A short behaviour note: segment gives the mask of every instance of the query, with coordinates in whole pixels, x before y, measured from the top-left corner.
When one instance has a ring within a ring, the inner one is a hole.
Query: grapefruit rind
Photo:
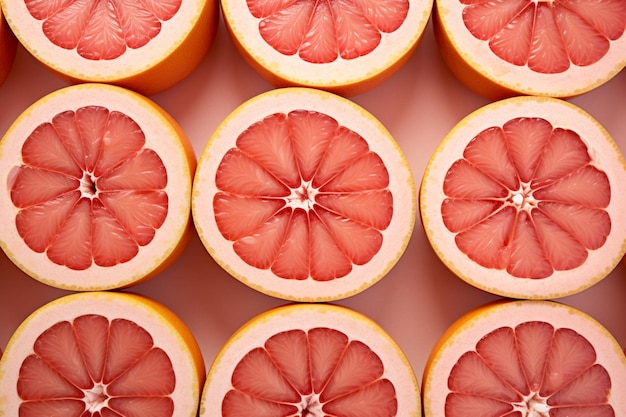
[[[306,62],[296,54],[289,56],[278,52],[261,37],[258,30],[259,20],[251,14],[246,3],[238,0],[222,0],[221,4],[225,24],[233,43],[246,62],[266,80],[277,87],[309,87],[321,89],[345,96],[351,96],[365,92],[381,84],[401,68],[410,58],[422,39],[431,15],[434,0],[418,1],[411,1],[408,14],[402,24],[395,32],[383,33],[381,43],[371,52],[358,58],[348,60],[340,58],[330,63],[318,64]]]
[[[161,348],[169,357],[172,363],[176,379],[176,386],[170,397],[174,400],[177,416],[196,416],[200,395],[206,376],[204,361],[199,346],[190,329],[180,318],[164,305],[145,296],[128,293],[103,291],[77,293],[63,296],[44,305],[29,315],[18,327],[11,336],[0,362],[0,415],[17,416],[20,402],[16,389],[20,368],[23,361],[32,351],[36,338],[53,325],[62,321],[72,321],[78,316],[93,314],[105,316],[110,321],[117,318],[130,320],[146,330],[153,338],[154,346]]]
[[[186,78],[200,63],[212,44],[216,34],[219,20],[219,3],[215,0],[204,0],[182,1],[179,9],[173,17],[162,24],[160,33],[141,48],[135,49],[127,48],[123,55],[113,60],[91,60],[83,58],[73,49],[64,49],[54,44],[47,38],[42,29],[43,21],[38,21],[31,16],[24,1],[0,0],[8,23],[20,43],[44,66],[63,80],[71,84],[88,82],[113,84],[137,91],[145,95],[152,95],[169,88]]]
[[[467,87],[476,93],[493,101],[520,95],[546,96],[567,99],[584,94],[606,83],[619,73],[626,65],[626,34],[611,42],[611,47],[605,56],[594,64],[583,66],[571,65],[567,71],[556,74],[546,74],[533,71],[526,66],[518,66],[501,59],[490,50],[488,42],[475,38],[466,28],[461,14],[466,4],[458,0],[442,0],[436,2],[433,11],[433,28],[441,55],[453,74]]]
[[[146,140],[145,147],[152,149],[161,156],[168,175],[168,183],[165,189],[169,200],[167,217],[150,244],[139,248],[139,252],[132,260],[109,267],[102,267],[95,264],[85,270],[74,270],[49,261],[45,253],[37,253],[29,248],[19,234],[14,221],[17,210],[12,203],[7,187],[0,191],[0,216],[3,220],[0,224],[0,246],[10,259],[28,275],[49,286],[74,291],[86,291],[116,289],[130,286],[151,278],[169,266],[182,252],[191,238],[193,227],[191,220],[190,200],[193,174],[195,170],[196,160],[192,145],[181,128],[171,116],[155,103],[139,94],[121,87],[103,84],[87,83],[59,89],[36,101],[19,116],[9,128],[0,142],[0,176],[6,185],[12,168],[21,164],[21,151],[24,141],[36,126],[49,120],[62,111],[75,109],[89,105],[101,106],[124,113],[138,123],[145,135]]]
[[[293,301],[330,301],[349,297],[365,290],[383,278],[395,265],[406,249],[414,227],[417,206],[415,184],[410,167],[400,147],[383,125],[363,108],[349,100],[325,91],[299,87],[290,87],[281,89],[270,90],[255,97],[242,104],[223,120],[209,140],[198,160],[198,167],[193,182],[192,215],[198,234],[206,249],[219,265],[231,275],[248,286],[267,295]],[[347,276],[329,281],[300,280],[279,278],[269,270],[258,269],[243,262],[232,247],[232,243],[223,238],[217,226],[212,206],[213,196],[216,192],[215,173],[224,154],[235,145],[235,141],[239,134],[250,125],[273,113],[290,111],[296,109],[304,109],[324,113],[336,119],[338,123],[361,135],[368,143],[371,150],[381,156],[390,171],[389,188],[393,195],[394,214],[390,226],[383,232],[383,246],[370,262],[363,265],[353,265],[353,269]]]
[[[605,278],[616,267],[626,251],[626,213],[623,209],[626,205],[626,194],[619,191],[620,185],[626,183],[626,161],[616,143],[603,126],[581,108],[560,99],[544,97],[522,96],[502,100],[489,104],[473,112],[464,118],[444,137],[427,164],[420,187],[419,200],[422,224],[431,246],[442,262],[456,275],[466,282],[487,292],[512,298],[531,299],[552,299],[579,293]],[[443,186],[446,171],[455,161],[463,158],[463,152],[469,141],[486,128],[494,126],[502,126],[505,122],[518,117],[531,117],[544,118],[554,126],[574,130],[586,144],[594,166],[605,172],[611,185],[611,200],[605,210],[611,218],[611,231],[604,245],[596,250],[589,251],[587,260],[580,266],[570,270],[556,271],[549,277],[541,279],[526,279],[513,277],[504,270],[486,268],[471,260],[457,248],[453,233],[449,232],[443,222],[440,205],[444,199]]]
[[[616,339],[604,326],[591,316],[573,307],[559,302],[542,300],[499,300],[473,309],[459,318],[443,333],[434,346],[424,368],[422,383],[424,417],[446,416],[445,409],[446,396],[450,391],[448,387],[448,376],[462,354],[475,349],[477,342],[491,331],[503,327],[514,327],[522,322],[537,321],[548,322],[556,328],[570,328],[591,342],[595,349],[597,356],[596,362],[603,366],[610,374],[613,391],[608,398],[616,416],[626,414],[626,399],[620,391],[626,382],[626,357]]]
[[[351,340],[363,342],[376,354],[381,358],[385,368],[385,372],[382,377],[389,379],[395,387],[398,404],[397,416],[421,417],[421,404],[420,389],[410,363],[400,347],[386,331],[370,318],[350,308],[332,304],[306,303],[308,304],[291,304],[273,308],[254,317],[232,334],[217,354],[208,372],[200,403],[199,417],[221,415],[221,407],[224,396],[231,388],[231,377],[235,367],[248,352],[257,347],[262,347],[266,340],[277,333],[297,329],[306,331],[312,328],[325,327],[343,332]]]

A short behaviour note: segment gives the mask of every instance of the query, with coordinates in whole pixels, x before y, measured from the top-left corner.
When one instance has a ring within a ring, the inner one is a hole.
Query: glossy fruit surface
[[[417,417],[421,415],[421,406],[418,386],[410,366],[399,347],[384,330],[365,316],[344,307],[322,304],[298,304],[275,308],[252,319],[237,331],[221,350],[209,372],[201,401],[200,416],[217,416],[230,417],[245,416],[252,412],[259,415],[277,416],[344,417],[364,415],[375,417],[392,416],[404,416]]]
[[[110,289],[131,285],[155,275],[175,259],[186,244],[191,228],[190,204],[191,180],[196,161],[189,141],[174,120],[153,102],[126,89],[100,84],[83,84],[55,91],[30,106],[11,126],[0,143],[0,176],[7,188],[0,193],[0,210],[3,220],[0,224],[0,244],[9,257],[28,274],[44,283],[57,287],[75,290]]]
[[[258,72],[271,82],[280,87],[291,86],[315,87],[341,94],[354,94],[366,91],[379,84],[394,73],[409,59],[422,37],[429,19],[433,2],[429,0],[329,1],[258,1],[222,0],[222,6],[225,22],[235,44],[244,57]]]
[[[515,95],[539,95],[565,98],[575,96],[592,90],[612,78],[626,66],[626,4],[620,0],[559,0],[555,1],[509,0],[488,1],[458,0],[444,0],[436,2],[435,10],[435,31],[444,58],[457,77],[469,87],[491,99],[499,99]]]
[[[620,188],[626,179],[626,163],[615,142],[597,121],[578,107],[556,99],[529,97],[518,97],[490,104],[468,115],[449,132],[432,156],[425,171],[420,192],[420,204],[424,229],[436,253],[449,268],[468,283],[495,294],[516,298],[554,298],[580,292],[607,276],[624,255],[626,236],[626,215],[623,209],[626,199]]]
[[[24,47],[41,63],[62,78],[70,82],[99,82],[115,84],[150,95],[165,90],[182,80],[197,67],[212,43],[218,23],[218,3],[213,0],[195,0],[189,1],[173,0],[139,1],[107,0],[74,0],[52,1],[26,0],[8,1],[2,0],[2,4],[8,23]]]
[[[145,297],[126,293],[105,292],[87,293],[64,296],[37,309],[19,326],[10,340],[0,365],[0,399],[3,414],[26,417],[48,415],[71,417],[139,416],[196,416],[200,390],[205,378],[204,366],[199,347],[185,324],[163,305]]]
[[[269,295],[292,300],[315,301],[343,298],[363,290],[381,279],[404,252],[413,228],[416,204],[413,179],[405,156],[387,130],[367,111],[348,100],[324,91],[300,88],[285,88],[264,93],[242,104],[226,118],[211,137],[200,158],[194,182],[192,209],[197,230],[207,250],[225,270],[246,284]]]
[[[452,417],[469,415],[494,416],[563,416],[580,417],[585,416],[612,417],[622,415],[626,409],[626,400],[621,393],[626,382],[626,358],[613,337],[601,324],[586,314],[572,307],[554,302],[525,300],[500,302],[484,306],[468,313],[456,321],[441,338],[433,350],[425,369],[423,390],[425,417]]]

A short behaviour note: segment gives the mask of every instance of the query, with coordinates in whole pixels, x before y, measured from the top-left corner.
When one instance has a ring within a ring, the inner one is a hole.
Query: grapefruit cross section
[[[419,390],[408,362],[398,347],[385,332],[365,316],[343,307],[315,304],[296,304],[275,309],[254,318],[235,333],[222,349],[209,372],[202,397],[200,416],[220,415],[224,417],[242,417],[250,414],[251,410],[260,415],[324,417],[330,415],[340,417],[366,415],[374,417],[421,416]]]
[[[532,94],[559,97],[570,97],[589,91],[607,81],[619,72],[626,64],[624,57],[626,49],[626,4],[620,0],[500,0],[496,1],[442,0],[435,7],[435,31],[445,59],[455,74],[470,87],[492,99],[497,99],[512,95]]]
[[[584,416],[611,417],[622,415],[626,406],[626,401],[619,393],[626,376],[626,360],[621,349],[610,333],[592,318],[571,307],[548,301],[527,301],[500,302],[480,307],[462,317],[450,327],[438,342],[430,357],[424,372],[424,398],[430,399],[424,403],[425,416],[453,417],[479,414],[486,416]]]
[[[118,85],[149,95],[157,93],[173,86],[189,75],[200,63],[213,41],[217,29],[219,12],[217,0],[65,0],[52,1],[31,0],[1,0],[1,4],[11,28],[24,47],[41,63],[61,78],[71,83],[98,82]]]
[[[625,240],[624,213],[620,208],[624,197],[617,190],[626,177],[626,165],[620,151],[607,133],[590,117],[574,107],[556,99],[519,98],[506,100],[486,107],[470,115],[451,131],[429,162],[423,181],[420,201],[426,232],[435,250],[450,268],[467,281],[483,289],[502,295],[523,298],[549,298],[579,291],[602,279],[617,263],[623,255]]]
[[[331,94],[304,89],[287,89],[266,94],[245,104],[228,118],[211,139],[201,158],[194,186],[194,217],[199,233],[210,253],[230,272],[253,287],[282,297],[300,299],[343,296],[368,286],[381,277],[403,250],[412,228],[413,206],[410,173],[401,152],[393,140],[373,118],[351,103]]]
[[[165,417],[197,415],[200,391],[205,378],[204,365],[199,347],[185,324],[161,304],[140,295],[111,292],[82,292],[59,298],[39,308],[23,322],[12,336],[0,364],[0,396],[5,414],[26,417],[48,415],[87,417],[124,416],[158,416]]]
[[[353,94],[370,89],[390,76],[404,64],[412,54],[422,37],[430,17],[433,1],[399,0],[321,0],[287,1],[223,0],[221,4],[226,25],[235,44],[244,57],[261,75],[278,86],[296,86],[315,87],[341,94]]]
[[[154,275],[172,262],[185,246],[191,227],[190,204],[191,178],[195,165],[195,157],[190,143],[174,120],[161,109],[144,97],[125,89],[99,84],[84,84],[59,90],[36,102],[16,120],[3,139],[1,145],[0,171],[6,187],[0,198],[0,212],[5,220],[2,224],[0,242],[10,258],[27,273],[45,283],[62,288],[78,290],[119,288],[133,284]]]

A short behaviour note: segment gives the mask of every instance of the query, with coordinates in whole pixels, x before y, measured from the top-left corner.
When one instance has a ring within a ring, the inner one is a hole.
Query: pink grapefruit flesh
[[[135,121],[122,113],[97,106],[90,106],[60,113],[54,116],[51,121],[38,126],[25,141],[22,150],[22,164],[13,169],[9,184],[11,199],[18,211],[15,221],[19,233],[30,248],[37,252],[45,252],[52,262],[78,270],[89,268],[94,263],[100,266],[111,266],[128,261],[136,255],[139,247],[149,244],[168,213],[168,198],[164,189],[167,183],[167,173],[159,156],[145,145],[145,135]]]
[[[626,358],[612,335],[599,323],[584,313],[566,305],[547,301],[501,301],[472,310],[450,326],[433,350],[424,372],[424,392],[426,417],[454,417],[470,415],[493,416],[615,417],[623,414],[626,407],[626,400],[619,394],[626,377]]]
[[[288,113],[272,114],[247,129],[237,138],[236,146],[227,152],[218,168],[216,182],[219,190],[214,199],[214,209],[217,223],[223,236],[233,242],[234,250],[250,265],[264,269],[269,268],[279,277],[289,279],[326,281],[343,277],[351,271],[353,266],[367,263],[381,249],[382,237],[380,231],[388,228],[393,212],[393,199],[389,189],[389,174],[380,157],[369,149],[366,141],[356,133],[340,125],[330,116],[316,112],[299,110]]]
[[[306,88],[285,88],[264,93],[243,104],[222,122],[209,141],[199,161],[194,181],[192,208],[195,224],[203,243],[214,259],[236,278],[264,293],[287,299],[316,301],[342,298],[363,290],[377,281],[393,266],[405,248],[414,223],[414,188],[410,169],[396,142],[374,117],[350,101],[328,92]]]
[[[580,266],[588,257],[588,252],[602,246],[611,230],[611,221],[606,209],[610,201],[611,187],[605,172],[593,165],[587,146],[575,131],[554,127],[543,118],[513,118],[501,127],[493,126],[479,133],[465,148],[464,158],[455,161],[446,174],[444,181],[444,193],[448,196],[442,203],[442,215],[447,229],[456,234],[455,241],[461,250],[478,263],[488,268],[505,269],[514,277],[536,279],[548,277],[556,270],[569,270]]]
[[[141,48],[160,33],[162,21],[170,20],[180,8],[181,0],[140,1],[132,2],[120,0],[102,1],[81,0],[75,1],[43,2],[38,0],[23,0],[33,18],[42,22],[42,29],[46,37],[54,44],[65,49],[75,49],[80,56],[92,60],[110,60],[121,56],[127,48]]]
[[[219,415],[226,417],[241,417],[249,415],[250,411],[266,416],[353,417],[366,415],[372,417],[417,416],[421,414],[421,405],[414,376],[400,349],[382,329],[360,314],[342,307],[309,303],[277,308],[261,314],[239,329],[221,350],[208,375],[203,394],[200,416]]]
[[[562,100],[527,96],[498,101],[471,113],[452,129],[433,154],[424,174],[420,191],[422,222],[431,245],[440,258],[454,273],[471,284],[490,292],[514,298],[555,298],[579,292],[606,277],[624,255],[626,236],[626,214],[621,208],[626,201],[618,186],[626,180],[626,163],[619,149],[606,130],[581,109]]]

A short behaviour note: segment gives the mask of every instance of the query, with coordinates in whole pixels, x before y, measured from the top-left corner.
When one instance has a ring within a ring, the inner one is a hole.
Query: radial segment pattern
[[[138,253],[140,247],[149,244],[164,221],[168,211],[168,196],[164,189],[167,183],[167,173],[162,161],[155,151],[145,147],[145,136],[138,124],[125,114],[97,106],[89,106],[58,113],[51,121],[39,125],[25,141],[22,150],[22,164],[12,169],[8,184],[12,202],[17,211],[15,221],[18,232],[29,248],[38,253],[45,253],[52,262],[76,270],[85,270],[93,264],[106,267],[129,261]]]
[[[549,277],[554,271],[574,269],[584,263],[590,251],[601,248],[611,230],[611,218],[605,210],[611,199],[611,185],[606,174],[595,166],[582,138],[572,130],[554,127],[543,118],[521,118],[511,119],[501,127],[489,127],[473,138],[464,151],[463,158],[456,161],[447,172],[444,182],[445,199],[440,207],[445,226],[454,234],[457,247],[473,260],[484,267],[505,270],[514,277],[538,279]]]
[[[62,321],[47,329],[36,339],[32,354],[26,357],[21,365],[16,389],[20,399],[19,413],[20,417],[40,417],[44,415],[62,415],[66,417],[152,416],[169,417],[174,416],[174,403],[170,397],[177,382],[170,359],[164,351],[155,345],[149,333],[132,321],[124,319],[109,320],[101,315],[90,314],[77,317],[71,321]]]
[[[501,327],[487,334],[476,344],[476,348],[463,354],[453,368],[448,379],[449,394],[446,399],[445,417],[477,416],[536,417],[615,417],[615,412],[608,402],[612,387],[611,380],[606,369],[596,361],[596,352],[592,344],[580,334],[570,328],[554,328],[551,324],[540,321],[528,321],[514,327]]]
[[[622,37],[626,28],[626,4],[622,0],[460,0],[464,7],[462,16],[465,26],[475,38],[487,42],[492,52],[505,61],[518,66],[526,66],[533,71],[548,74],[566,72],[571,65],[580,66],[587,66],[595,63],[607,54],[612,42]]]
[[[367,263],[381,248],[383,237],[381,232],[389,226],[393,211],[393,198],[388,188],[389,174],[379,155],[371,151],[367,143],[360,135],[342,126],[333,118],[319,112],[298,110],[287,113],[276,113],[252,125],[238,137],[236,145],[225,154],[217,170],[216,179],[218,191],[213,200],[216,222],[223,237],[232,242],[235,252],[248,264],[261,269],[271,269],[277,276],[288,279],[327,281],[347,275],[353,266]]]
[[[330,63],[338,59],[351,60],[368,54],[379,45],[384,34],[396,31],[406,19],[409,8],[409,0],[327,0],[317,1],[275,0],[271,1],[247,0],[250,13],[259,20],[258,27],[260,35],[274,49],[284,55],[298,55],[302,60],[312,63]]]
[[[256,415],[273,416],[298,416],[321,417],[325,416],[348,417],[364,416],[375,417],[386,417],[395,416],[397,411],[396,391],[391,381],[384,377],[384,366],[378,355],[362,342],[350,339],[342,332],[324,327],[307,330],[288,330],[270,337],[263,346],[252,350],[245,355],[237,365],[232,376],[232,388],[223,399],[222,412],[224,417],[248,417],[252,409]]]

